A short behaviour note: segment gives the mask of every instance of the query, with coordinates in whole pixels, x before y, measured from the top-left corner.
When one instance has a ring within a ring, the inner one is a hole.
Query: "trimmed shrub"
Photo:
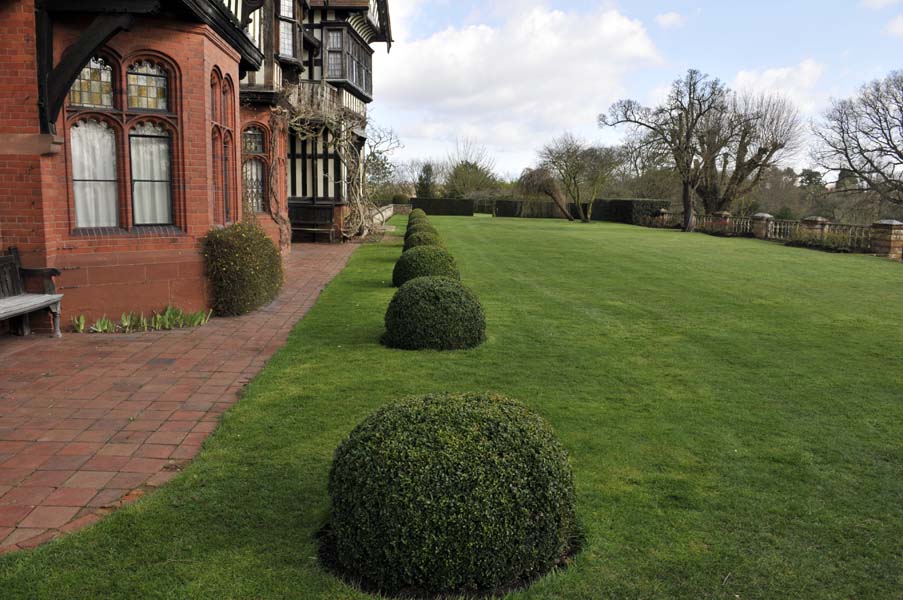
[[[459,282],[445,277],[427,276],[410,280],[399,288],[388,307],[385,317],[386,332],[381,340],[385,345],[393,348],[413,350],[429,349],[438,350],[453,350],[473,348],[485,342],[485,314],[477,297]]]
[[[404,245],[404,252],[419,246],[429,245],[438,246],[443,248],[445,247],[438,235],[426,232],[418,232],[406,237]]]
[[[440,276],[460,280],[460,274],[453,256],[445,250],[437,246],[420,246],[402,254],[396,263],[393,274],[393,285],[398,287],[415,278],[429,276]]]
[[[647,217],[653,217],[658,215],[661,209],[669,209],[671,204],[670,200],[642,199],[598,199],[593,202],[592,221],[607,221],[638,225]],[[576,206],[570,205],[573,216],[577,216]],[[583,205],[585,210],[587,205]]]
[[[426,218],[427,214],[423,209],[419,208],[415,208],[411,211],[410,216],[412,218]]]
[[[414,226],[419,225],[429,225],[431,224],[428,218],[424,217],[412,217],[414,218],[409,218],[407,224],[407,228],[409,229]]]
[[[405,238],[409,237],[414,234],[423,232],[438,235],[438,231],[432,225],[427,222],[422,222],[418,221],[408,227],[405,234]]]
[[[574,481],[567,454],[548,422],[516,401],[489,394],[436,394],[386,405],[361,423],[337,449],[329,477],[332,512],[327,541],[331,544],[336,566],[347,575],[387,594],[403,592],[417,598],[425,594],[459,594],[494,591],[527,583],[560,564],[576,550],[581,536],[575,515]]]
[[[210,231],[203,241],[203,252],[206,264],[206,273],[212,287],[214,315],[231,316],[245,314],[269,303],[278,295],[284,279],[282,258],[278,248],[257,223],[239,222],[224,228]]]

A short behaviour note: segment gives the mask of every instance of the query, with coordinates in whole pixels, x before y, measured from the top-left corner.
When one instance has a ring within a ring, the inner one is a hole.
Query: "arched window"
[[[119,224],[118,213],[118,176],[116,154],[116,134],[108,123],[94,119],[84,119],[76,122],[70,129],[70,139],[73,187],[75,204],[76,227],[82,228],[103,227],[114,227]]]
[[[82,70],[70,89],[69,98],[70,105],[89,108],[113,108],[114,104],[113,95],[113,75],[111,66],[107,65],[104,59],[95,57],[91,59]]]
[[[223,202],[225,221],[230,222],[232,217],[231,210],[231,202],[232,162],[230,159],[232,150],[231,135],[226,133],[223,139],[223,148],[222,157],[223,163],[222,168],[223,182],[222,186],[223,192]]]
[[[165,70],[159,65],[146,60],[134,63],[127,71],[127,85],[128,109],[167,111],[169,106],[168,97],[168,78]]]
[[[172,210],[171,136],[164,128],[153,122],[143,122],[133,128],[129,134],[131,154],[132,188],[132,198],[134,221],[135,225],[169,225],[173,223]]]
[[[244,205],[249,211],[262,212],[266,210],[267,172],[266,164],[268,158],[265,143],[266,138],[262,128],[251,126],[244,130],[242,138],[242,161],[243,197]]]

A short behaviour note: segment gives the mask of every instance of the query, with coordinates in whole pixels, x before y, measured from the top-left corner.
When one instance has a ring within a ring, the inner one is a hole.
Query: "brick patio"
[[[323,287],[343,268],[356,245],[296,245],[286,262],[286,288],[271,306],[240,318],[216,319],[199,329],[128,335],[66,335],[59,341],[39,335],[26,338],[0,337],[0,553],[36,546],[66,532],[83,527],[171,479],[200,449],[202,442],[217,426],[221,414],[236,402],[241,389],[285,342],[292,326],[311,308]]]

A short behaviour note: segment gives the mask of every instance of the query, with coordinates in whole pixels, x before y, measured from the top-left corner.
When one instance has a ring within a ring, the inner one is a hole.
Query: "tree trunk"
[[[686,181],[682,185],[682,200],[684,215],[684,231],[691,232],[695,230],[695,221],[693,195],[690,185]]]

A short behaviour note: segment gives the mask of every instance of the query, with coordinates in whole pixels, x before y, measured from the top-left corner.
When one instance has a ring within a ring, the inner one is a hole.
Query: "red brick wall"
[[[0,56],[2,60],[0,71],[0,133],[13,137],[40,133],[35,45],[35,17],[33,0],[0,3]],[[0,155],[0,247],[15,245],[19,247],[26,265],[42,265],[45,259],[41,193],[42,167],[40,157],[33,155]]]
[[[238,54],[205,26],[139,17],[132,29],[115,36],[106,46],[127,65],[129,58],[148,52],[169,61],[176,71],[173,99],[179,114],[180,131],[173,138],[174,212],[179,231],[118,232],[107,235],[86,235],[73,231],[75,224],[71,183],[67,116],[64,108],[56,124],[64,143],[61,153],[41,156],[0,156],[0,245],[19,245],[26,265],[57,267],[64,271],[59,286],[63,294],[64,319],[83,313],[90,319],[106,314],[114,318],[127,311],[153,312],[171,303],[187,310],[197,310],[209,304],[199,240],[214,224],[210,75],[214,68],[232,79],[235,96],[231,121],[234,127],[230,178],[233,220],[240,218],[240,117],[238,93]],[[0,14],[4,27],[0,29],[0,138],[23,133],[39,133],[36,78],[33,0],[21,0],[3,3]],[[54,25],[54,47],[57,61],[64,50],[75,41],[89,22],[85,17]],[[127,160],[127,149],[120,148],[120,160]]]

